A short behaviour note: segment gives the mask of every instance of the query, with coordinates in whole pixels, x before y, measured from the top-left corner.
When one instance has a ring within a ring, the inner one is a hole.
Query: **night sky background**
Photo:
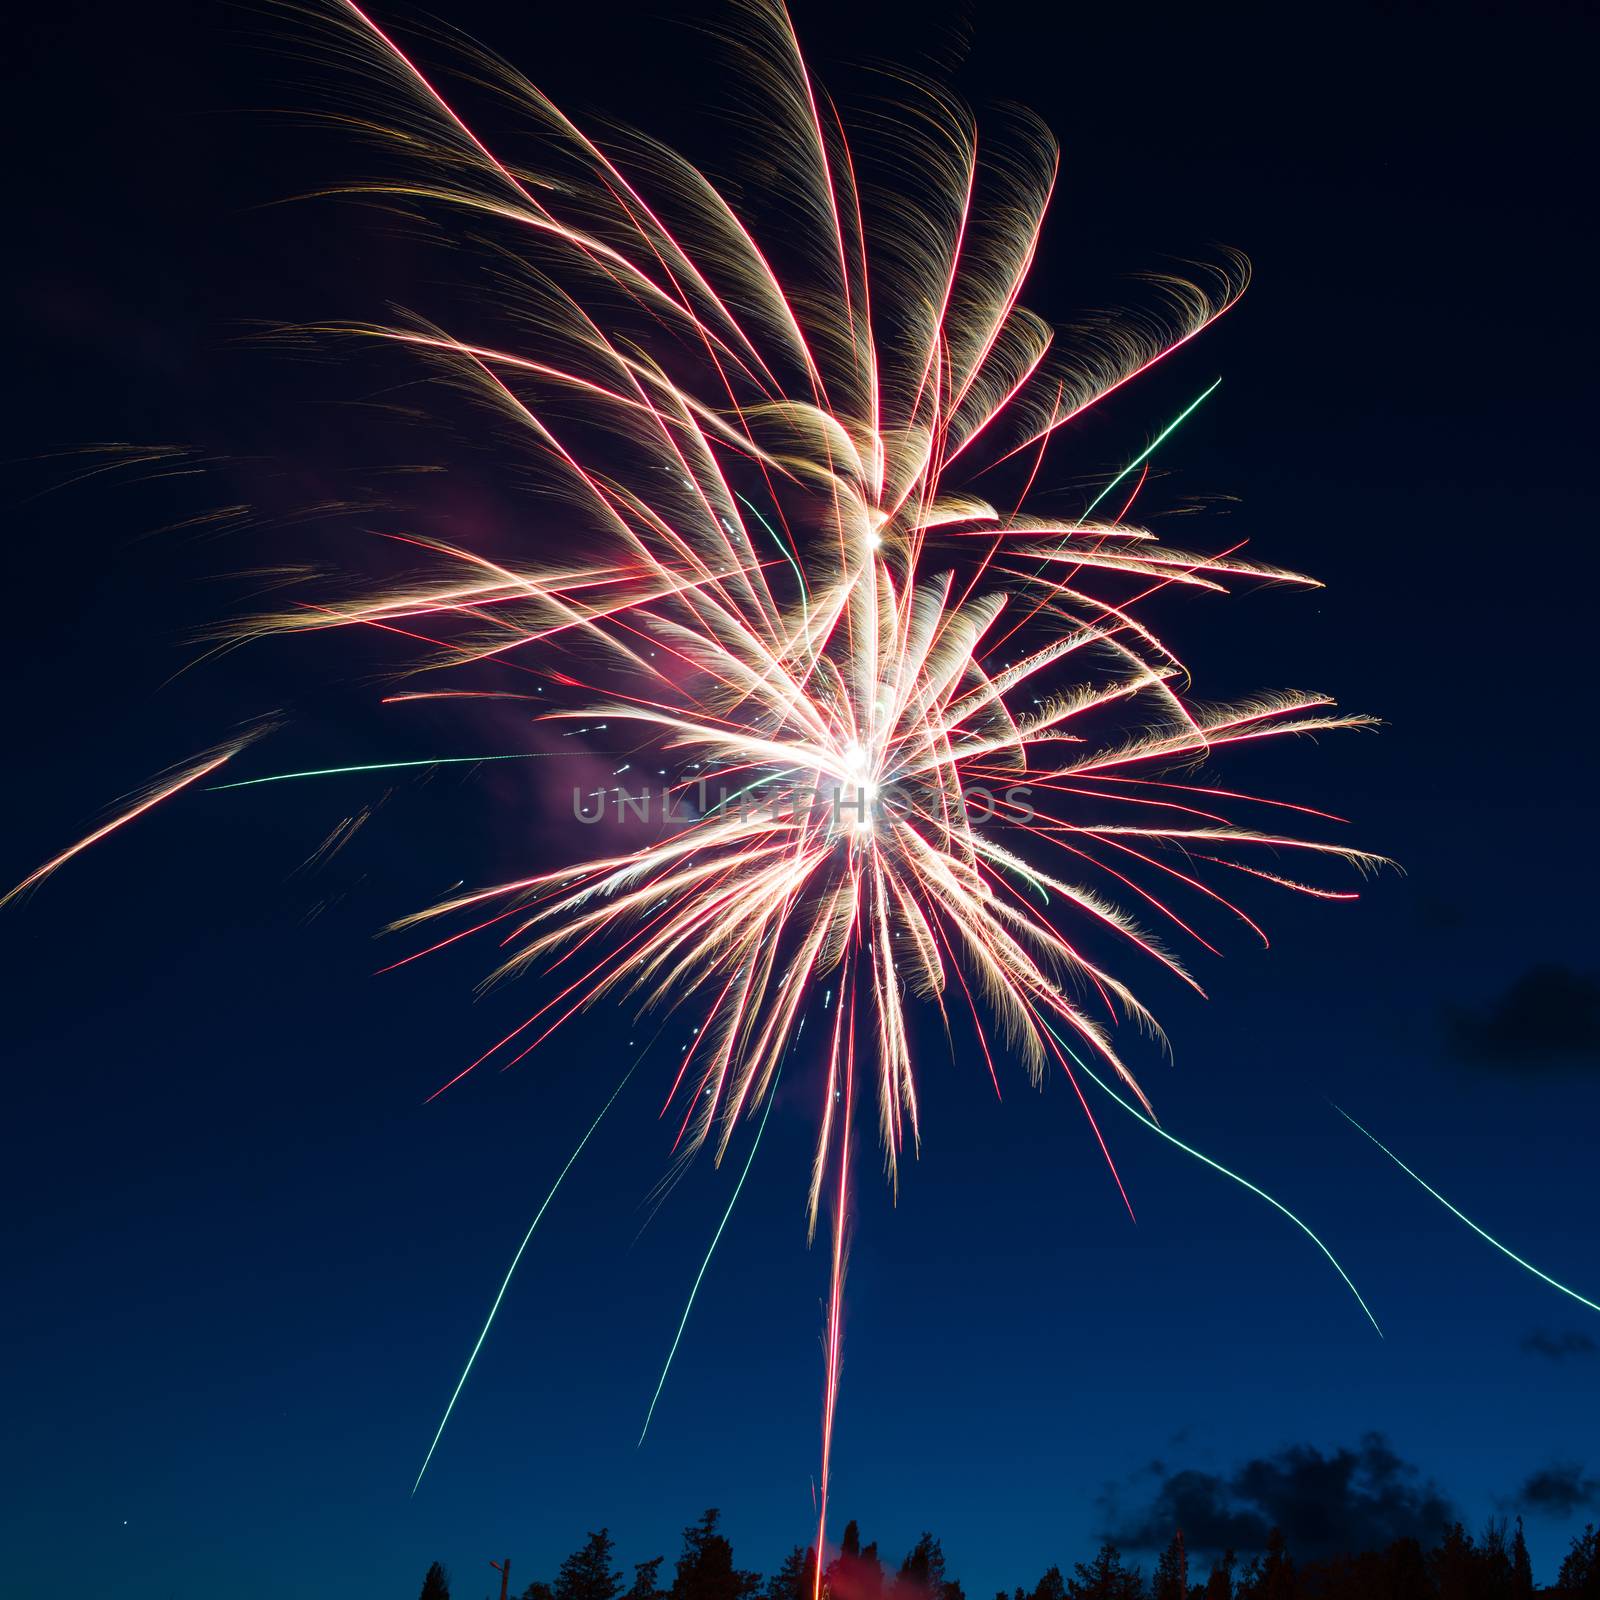
[[[998,1103],[968,1040],[953,1063],[924,1039],[925,1146],[894,1207],[863,1144],[832,1504],[896,1557],[929,1527],[974,1597],[1086,1553],[1101,1532],[1166,1539],[1177,1507],[1193,1547],[1281,1522],[1313,1554],[1312,1504],[1363,1540],[1521,1511],[1542,1582],[1600,1498],[1600,1318],[1514,1268],[1397,1171],[1330,1109],[1340,1101],[1482,1224],[1564,1282],[1600,1292],[1595,1136],[1600,1090],[1592,663],[1595,562],[1592,25],[1564,8],[1030,8],[996,0],[974,8],[801,5],[796,20],[824,77],[861,56],[964,52],[957,87],[1034,106],[1062,139],[1065,176],[1026,300],[1055,319],[1115,297],[1129,274],[1228,243],[1251,255],[1257,279],[1235,313],[1055,447],[1043,483],[1068,495],[1108,474],[1215,376],[1221,390],[1161,452],[1139,513],[1202,547],[1249,534],[1257,558],[1316,573],[1329,585],[1157,608],[1204,695],[1307,686],[1386,719],[1382,732],[1245,753],[1226,776],[1354,818],[1350,837],[1403,863],[1352,906],[1262,898],[1272,950],[1235,931],[1201,968],[1212,1002],[1136,972],[1175,1040],[1175,1064],[1129,1044],[1165,1123],[1301,1212],[1343,1259],[1385,1328],[1380,1341],[1323,1260],[1281,1216],[1107,1107],[1104,1123],[1140,1217],[1130,1224],[1065,1084],[1034,1093],[1015,1062]],[[407,1596],[438,1557],[467,1597],[507,1551],[517,1589],[606,1522],[627,1562],[666,1552],[703,1506],[720,1505],[740,1563],[768,1570],[808,1533],[818,1446],[825,1253],[803,1239],[813,1088],[792,1074],[642,1450],[634,1442],[688,1285],[738,1171],[700,1163],[652,1216],[669,1140],[655,1117],[679,1041],[626,1094],[547,1216],[418,1496],[410,1483],[507,1259],[554,1175],[642,1037],[608,1005],[511,1073],[481,1075],[426,1109],[423,1096],[531,1010],[529,988],[473,998],[487,956],[470,944],[381,980],[374,930],[453,884],[523,871],[568,847],[565,793],[533,763],[193,795],[144,819],[4,914],[8,1099],[3,1120],[5,1412],[0,1511],[8,1594]],[[349,555],[348,531],[290,518],[401,460],[448,461],[409,501],[414,527],[551,540],[489,448],[375,415],[370,368],[289,360],[251,340],[253,324],[434,304],[442,265],[368,209],[291,197],[368,170],[362,150],[277,113],[327,102],[329,77],[280,48],[293,23],[248,9],[58,2],[14,22],[8,94],[7,756],[0,876],[12,883],[157,770],[222,738],[242,716],[288,707],[297,731],[249,755],[250,771],[517,746],[526,725],[383,719],[370,709],[384,652],[248,649],[189,670],[196,626],[236,611],[250,586],[223,576],[310,548]],[[713,157],[726,134],[699,114],[717,70],[684,11],[457,2],[449,15],[573,108],[610,111]],[[87,472],[101,440],[193,447],[197,473]],[[159,532],[212,507],[247,502],[265,514],[255,530]],[[383,797],[371,822],[319,871],[302,866],[335,823]]]

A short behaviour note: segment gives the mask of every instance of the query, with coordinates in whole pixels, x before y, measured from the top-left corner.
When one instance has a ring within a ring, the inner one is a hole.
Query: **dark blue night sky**
[[[1307,686],[1386,719],[1382,731],[1244,754],[1226,777],[1354,818],[1352,838],[1401,862],[1352,906],[1263,899],[1272,949],[1234,933],[1201,971],[1213,1000],[1141,979],[1175,1043],[1174,1063],[1130,1045],[1166,1126],[1279,1196],[1328,1239],[1385,1328],[1380,1341],[1321,1256],[1284,1218],[1106,1105],[1103,1122],[1140,1219],[1131,1224],[1069,1090],[1009,1064],[998,1103],[969,1036],[922,1038],[925,1145],[894,1206],[863,1143],[832,1504],[896,1556],[929,1527],[975,1598],[1157,1517],[1169,1479],[1352,1450],[1370,1515],[1523,1515],[1541,1580],[1600,1501],[1600,1318],[1497,1256],[1337,1117],[1340,1102],[1481,1224],[1554,1276],[1600,1298],[1594,1144],[1600,1101],[1592,678],[1594,549],[1591,141],[1578,10],[1053,11],[1002,4],[924,14],[829,4],[795,12],[816,61],[973,43],[954,81],[971,98],[1033,105],[1063,140],[1065,177],[1028,301],[1058,318],[1113,291],[1118,277],[1226,242],[1251,254],[1257,281],[1237,311],[1051,457],[1058,488],[1103,475],[1219,374],[1221,390],[1159,454],[1147,515],[1198,505],[1182,535],[1318,574],[1328,589],[1175,605],[1161,617],[1209,695]],[[473,998],[486,958],[470,945],[381,979],[374,930],[447,888],[547,859],[566,803],[530,765],[197,795],[154,814],[6,912],[4,1548],[18,1597],[75,1590],[129,1600],[409,1595],[436,1557],[458,1573],[458,1596],[509,1550],[519,1587],[607,1522],[626,1562],[676,1550],[679,1528],[718,1504],[742,1564],[769,1569],[808,1532],[818,1447],[825,1253],[803,1237],[814,1086],[795,1071],[701,1296],[647,1442],[634,1443],[686,1291],[739,1168],[698,1165],[653,1209],[671,1138],[656,1119],[680,1036],[631,1085],[550,1210],[418,1496],[410,1483],[507,1259],[569,1151],[646,1035],[606,1007],[508,1074],[480,1075],[426,1108],[423,1097],[531,1010],[526,988]],[[220,738],[240,715],[288,707],[299,731],[251,758],[260,772],[516,738],[512,724],[374,723],[359,656],[331,696],[293,650],[244,650],[184,673],[194,631],[242,593],[207,576],[271,562],[274,536],[152,531],[234,498],[280,514],[375,466],[358,375],[289,361],[244,339],[250,320],[382,315],[385,299],[426,304],[433,266],[369,210],[268,204],[361,171],[360,152],[270,111],[313,104],[327,80],[277,47],[292,21],[214,6],[63,3],[21,22],[9,113],[13,281],[5,882],[15,881],[151,772]],[[695,34],[651,9],[462,3],[449,16],[564,98],[694,141],[709,68]],[[86,480],[53,453],[108,439],[195,446],[203,478],[127,473]],[[517,492],[469,442],[418,516],[517,518]],[[301,867],[335,823],[387,795],[373,821],[320,871]],[[1525,1492],[1549,1468],[1572,1469],[1569,1495]]]

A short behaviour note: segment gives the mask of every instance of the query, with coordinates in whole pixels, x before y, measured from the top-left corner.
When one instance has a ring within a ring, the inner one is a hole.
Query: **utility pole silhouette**
[[[490,1560],[490,1566],[501,1573],[501,1581],[500,1600],[507,1600],[507,1595],[511,1560],[508,1556],[502,1564]]]

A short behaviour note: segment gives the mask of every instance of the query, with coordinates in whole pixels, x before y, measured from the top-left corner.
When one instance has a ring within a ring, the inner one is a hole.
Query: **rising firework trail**
[[[642,134],[586,131],[510,65],[463,45],[462,80],[493,93],[496,127],[518,118],[514,150],[497,148],[377,20],[347,0],[294,14],[345,84],[333,123],[371,143],[380,175],[347,189],[426,223],[463,256],[482,250],[484,297],[450,329],[435,317],[285,331],[408,356],[469,396],[515,469],[541,487],[510,550],[382,527],[386,575],[330,590],[320,573],[286,609],[251,619],[234,638],[348,633],[409,651],[406,691],[385,698],[469,714],[485,699],[585,731],[613,728],[669,780],[673,802],[652,838],[448,896],[391,929],[453,928],[387,969],[490,929],[502,952],[491,979],[553,973],[558,991],[439,1090],[492,1061],[508,1069],[596,1000],[690,1014],[696,1026],[665,1098],[674,1154],[724,1156],[741,1122],[767,1116],[784,1059],[818,1094],[807,1229],[831,1215],[816,1570],[823,1566],[855,1163],[870,1109],[891,1187],[923,1137],[911,1002],[971,1034],[998,1093],[1006,1056],[1066,1076],[1116,1177],[1079,1080],[1091,1076],[1152,1127],[1155,1113],[1113,1034],[1120,1020],[1163,1038],[1154,1017],[1103,954],[1110,949],[1203,993],[1188,952],[1216,952],[1205,916],[1261,930],[1229,885],[1345,900],[1350,892],[1311,881],[1323,867],[1373,868],[1379,858],[1299,831],[1341,819],[1214,785],[1199,769],[1238,744],[1370,725],[1320,694],[1287,690],[1220,705],[1191,697],[1189,670],[1147,615],[1156,596],[1312,581],[1239,554],[1174,550],[1128,519],[1153,453],[1216,387],[1213,383],[1079,510],[1053,510],[1034,492],[1049,449],[1076,421],[1225,315],[1247,281],[1240,257],[1146,282],[1140,306],[1058,330],[1020,303],[1057,179],[1058,154],[1047,129],[1014,109],[986,128],[942,85],[897,70],[861,134],[810,75],[781,0],[736,0],[720,40],[761,120],[747,124],[737,189]],[[257,783],[408,766],[410,759],[242,780]]]

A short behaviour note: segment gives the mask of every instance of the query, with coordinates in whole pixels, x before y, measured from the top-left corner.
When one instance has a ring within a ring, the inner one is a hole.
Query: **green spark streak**
[[[755,505],[741,493],[736,496],[756,518],[767,531],[795,572],[800,585],[802,612],[808,619],[807,601],[809,597],[809,592],[804,575],[785,542]]]
[[[427,758],[353,765],[275,774],[208,787],[207,792],[216,792],[295,779],[454,764],[464,764],[541,758],[558,752],[521,752],[442,758]]]
[[[1492,1236],[1432,1187],[1343,1108],[1334,1103],[1334,1109],[1362,1133],[1410,1177],[1455,1216],[1491,1245],[1518,1265],[1547,1284],[1592,1310],[1600,1312],[1600,1305],[1582,1295],[1551,1277],[1518,1255]]]
[[[732,794],[721,799],[708,811],[707,816],[725,812],[731,803],[752,792],[769,782],[779,781],[792,774],[797,774],[803,769],[781,769],[775,774],[765,775],[754,780]]]
[[[415,1495],[506,1293],[519,1263],[539,1223],[568,1173],[637,1067],[638,1059],[628,1070],[570,1156],[538,1210],[512,1259],[483,1327],[471,1352],[428,1450],[412,1490]]]
[[[757,1132],[742,1172],[694,1281],[657,1387],[651,1401],[637,1447],[642,1446],[669,1373],[702,1281],[753,1164],[774,1101],[777,1080],[775,1076]]]
[[[1001,862],[996,865],[1013,871],[1038,893],[1043,903],[1049,906],[1050,902],[1049,895],[1042,884],[1020,864],[1009,862]]]
[[[1087,507],[1078,519],[1081,526],[1108,495],[1137,467],[1143,464],[1210,395],[1216,391],[1222,381],[1220,376],[1171,422],[1162,430],[1145,450],[1135,457],[1107,484]]]
[[[1379,1336],[1383,1337],[1381,1327],[1354,1284],[1332,1252],[1307,1224],[1266,1191],[1168,1132],[1140,1109],[1122,1097],[1085,1063],[1060,1035],[1041,1016],[1040,1021],[1084,1073],[1121,1107],[1165,1140],[1258,1196],[1287,1218],[1311,1240],[1332,1266],[1356,1300]]]

